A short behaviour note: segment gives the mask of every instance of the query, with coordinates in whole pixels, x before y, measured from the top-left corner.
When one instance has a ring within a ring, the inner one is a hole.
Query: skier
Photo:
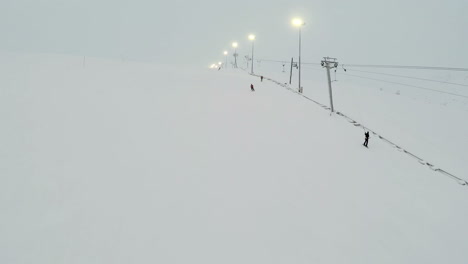
[[[252,83],[250,87],[251,87],[251,91],[253,92],[254,90],[255,92],[254,87]]]
[[[369,134],[368,130],[366,133],[365,131],[365,141],[363,145],[366,147],[368,147]]]
[[[263,82],[263,78],[265,77],[261,76],[261,82]]]

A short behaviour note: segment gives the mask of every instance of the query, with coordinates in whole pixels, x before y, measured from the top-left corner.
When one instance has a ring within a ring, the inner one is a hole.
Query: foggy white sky
[[[243,55],[251,50],[246,36],[250,33],[256,33],[256,58],[287,59],[297,55],[297,30],[290,26],[290,19],[294,16],[301,16],[308,23],[303,30],[303,60],[317,62],[324,56],[338,57],[342,63],[363,63],[468,67],[468,0],[363,0],[359,1],[341,0],[276,1],[266,0],[251,1],[247,0],[227,1],[203,0],[193,1],[169,0],[165,1],[155,0],[0,0],[0,50],[62,53],[109,57],[122,57],[166,63],[195,64],[205,65],[223,59],[222,50],[229,49],[231,41],[239,41],[239,52]]]

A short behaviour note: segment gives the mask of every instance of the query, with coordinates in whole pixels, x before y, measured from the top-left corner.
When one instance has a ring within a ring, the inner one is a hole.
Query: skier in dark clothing
[[[262,82],[264,77],[262,75],[261,78],[261,82]]]
[[[365,141],[363,145],[366,147],[368,147],[369,134],[368,130],[366,133],[365,131]]]
[[[250,88],[251,86],[251,91],[255,91],[254,88],[253,84],[251,84]]]

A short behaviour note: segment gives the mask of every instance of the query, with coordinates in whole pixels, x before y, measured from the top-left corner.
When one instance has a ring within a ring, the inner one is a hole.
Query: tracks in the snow
[[[418,156],[401,147],[372,130],[358,122],[341,112],[336,112],[336,114],[346,119],[350,123],[357,127],[361,127],[370,132],[389,145],[401,152],[406,154],[417,161],[422,165],[427,167],[433,171],[437,172],[451,178],[461,185],[468,186],[468,181],[467,181],[448,172],[447,171],[437,167],[431,163],[426,161]],[[283,87],[288,90],[299,95],[312,102],[327,110],[331,108],[317,101],[302,94],[291,88],[285,83],[281,83],[277,81],[270,78],[264,76],[264,80],[270,81],[278,85]],[[250,75],[259,77],[261,75],[251,74]]]

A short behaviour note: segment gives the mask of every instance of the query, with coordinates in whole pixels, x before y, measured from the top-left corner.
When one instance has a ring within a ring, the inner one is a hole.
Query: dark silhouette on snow
[[[368,147],[369,134],[368,130],[366,133],[365,131],[365,141],[363,145],[366,147]]]
[[[265,77],[261,76],[261,82],[263,82],[263,78]]]
[[[251,84],[251,85],[250,88],[251,86],[251,91],[255,91],[253,84]]]

